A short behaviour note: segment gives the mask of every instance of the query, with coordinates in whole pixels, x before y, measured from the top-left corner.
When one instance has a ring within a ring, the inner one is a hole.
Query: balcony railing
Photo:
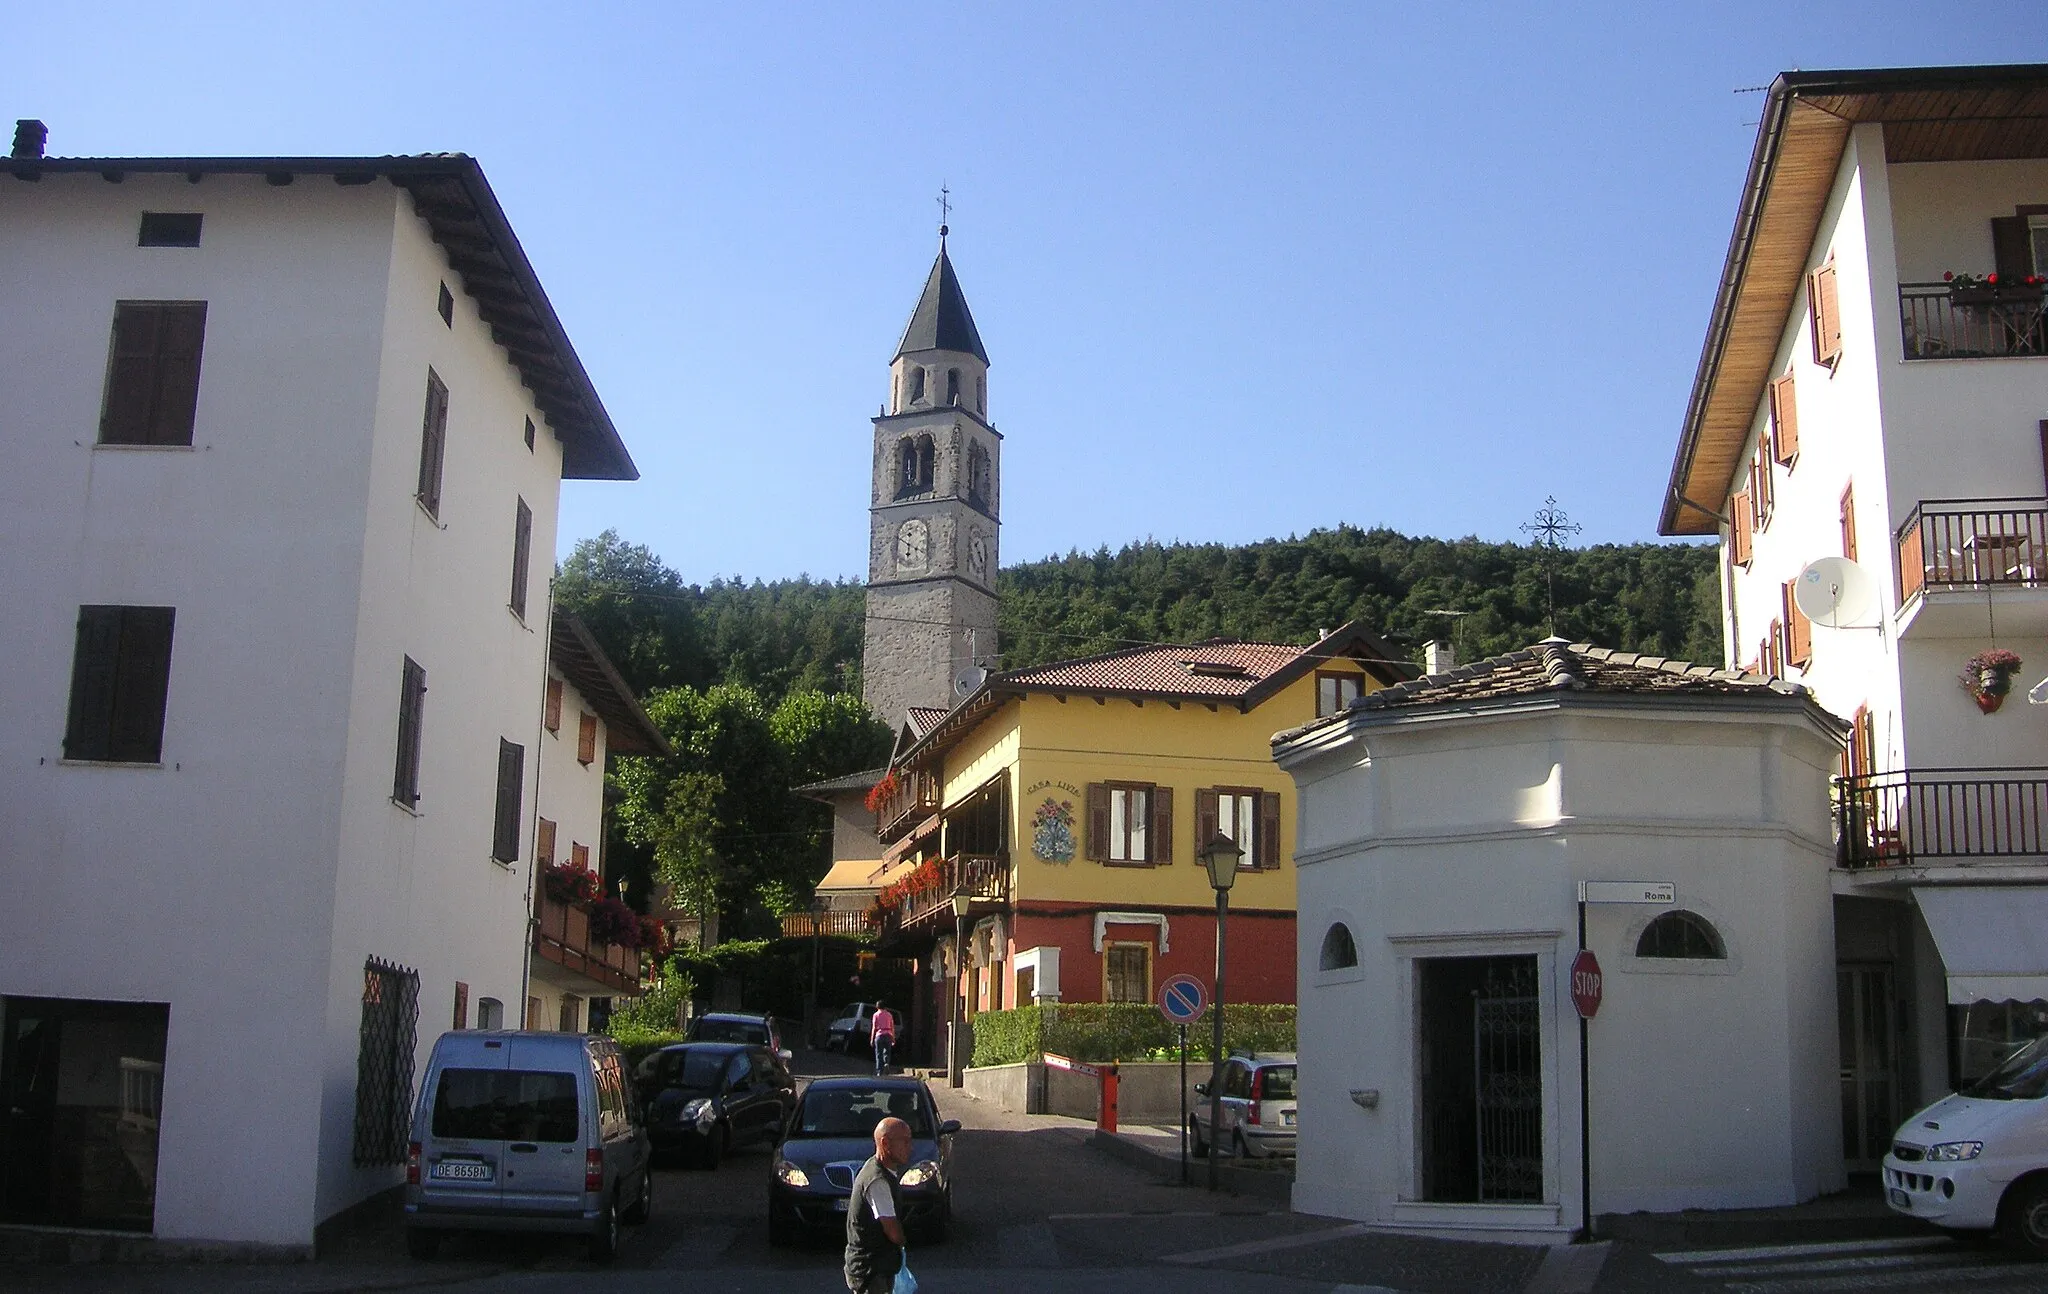
[[[1896,534],[1901,603],[1928,588],[1993,585],[2033,586],[2048,582],[2048,500],[2035,497],[1921,501]]]
[[[1914,769],[1835,779],[1838,862],[1846,868],[1901,866],[1942,860],[2033,857],[2048,859],[2048,768]]]
[[[939,778],[934,772],[904,769],[896,773],[899,783],[895,792],[883,802],[877,814],[877,833],[880,840],[889,841],[938,811],[941,791]]]
[[[581,906],[555,901],[542,894],[537,901],[538,924],[534,934],[535,955],[606,986],[619,995],[639,993],[640,951],[594,939],[589,930],[589,912]]]
[[[788,913],[780,917],[781,932],[785,938],[809,938],[815,935],[857,937],[864,936],[872,932],[872,922],[868,911],[829,910],[819,913],[804,911]]]
[[[933,885],[903,898],[898,904],[883,910],[880,934],[884,941],[905,933],[927,928],[935,930],[951,919],[951,896],[964,889],[978,904],[1001,906],[1009,901],[1009,861],[1001,856],[964,854],[945,858]]]
[[[1901,284],[1899,288],[1905,358],[1909,360],[2033,356],[2048,354],[2048,325],[2044,325],[2042,292],[2038,289],[1956,288],[1945,282]]]

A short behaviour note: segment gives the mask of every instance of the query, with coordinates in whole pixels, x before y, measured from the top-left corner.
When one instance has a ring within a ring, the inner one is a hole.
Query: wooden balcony
[[[1945,282],[1899,284],[1904,358],[1912,360],[2024,357],[2048,355],[2048,326],[2043,319],[2043,294],[2040,288],[1959,288]]]
[[[1835,779],[1838,864],[1853,869],[1914,865],[1953,860],[2005,859],[2048,861],[2048,768],[1912,769]]]
[[[869,911],[830,910],[820,913],[803,911],[784,914],[779,919],[783,938],[808,938],[816,936],[866,937],[872,933],[873,926]]]
[[[1009,901],[1010,869],[1008,860],[1000,855],[960,855],[945,858],[936,884],[911,895],[882,913],[879,939],[885,944],[903,936],[935,934],[950,928],[953,918],[951,902],[954,893],[964,889],[972,898],[977,912],[1004,907]]]
[[[1907,518],[1896,535],[1898,579],[1901,605],[1927,590],[1993,586],[2038,587],[2048,583],[2048,499],[2034,497],[1921,501]]]
[[[899,786],[877,812],[877,836],[884,842],[893,841],[925,819],[939,811],[941,790],[939,777],[932,771],[903,769],[897,771]]]
[[[559,902],[540,894],[536,908],[538,923],[534,933],[534,954],[605,987],[611,995],[637,995],[640,991],[640,951],[593,939],[589,930],[589,913],[579,906]]]

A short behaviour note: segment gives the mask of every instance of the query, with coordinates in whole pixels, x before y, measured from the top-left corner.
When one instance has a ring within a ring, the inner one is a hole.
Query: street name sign
[[[1603,975],[1596,956],[1589,948],[1579,951],[1571,967],[1570,988],[1573,1003],[1581,1019],[1590,1019],[1597,1013],[1603,996]]]
[[[1159,1007],[1168,1023],[1185,1026],[1199,1020],[1205,1013],[1208,1005],[1206,987],[1192,975],[1178,974],[1166,980],[1160,990]]]
[[[1676,885],[1672,882],[1620,881],[1580,881],[1579,886],[1579,901],[1583,903],[1672,905],[1676,903]]]

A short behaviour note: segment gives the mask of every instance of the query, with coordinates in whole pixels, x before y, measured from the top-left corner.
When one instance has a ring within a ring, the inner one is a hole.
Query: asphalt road
[[[911,1249],[910,1264],[927,1294],[1010,1290],[1023,1294],[1182,1294],[1197,1283],[1239,1294],[1513,1294],[1586,1289],[1543,1272],[1544,1250],[1360,1233],[1336,1220],[1290,1214],[1268,1203],[1171,1185],[1086,1145],[1085,1129],[1006,1114],[938,1087],[941,1111],[965,1125],[955,1149],[955,1222],[945,1243]],[[830,1238],[794,1251],[768,1246],[765,1216],[770,1151],[757,1147],[734,1150],[715,1171],[663,1168],[651,1221],[628,1231],[618,1261],[608,1269],[592,1266],[572,1239],[484,1236],[457,1237],[433,1263],[408,1260],[397,1227],[362,1236],[315,1263],[277,1265],[0,1267],[0,1288],[154,1294],[309,1294],[406,1289],[552,1291],[841,1292],[839,1245]],[[1926,1243],[1856,1248],[1681,1253],[1615,1245],[1600,1268],[1595,1294],[1639,1294],[1691,1290],[1759,1294],[1872,1289],[2007,1291],[2048,1289],[2048,1266],[2015,1263],[1998,1249],[1931,1238]],[[851,1072],[858,1062],[801,1052],[800,1073]]]

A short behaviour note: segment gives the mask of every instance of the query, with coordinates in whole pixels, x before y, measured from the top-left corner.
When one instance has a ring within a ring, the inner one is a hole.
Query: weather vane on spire
[[[941,223],[939,231],[943,242],[949,232],[949,221],[951,206],[949,188],[942,182],[941,193],[936,200],[941,209]]]
[[[1531,537],[1531,542],[1546,577],[1546,607],[1550,636],[1556,636],[1554,583],[1557,554],[1566,540],[1581,533],[1583,528],[1558,507],[1554,496],[1547,496],[1543,507],[1538,510],[1531,521],[1521,525],[1518,529]]]

